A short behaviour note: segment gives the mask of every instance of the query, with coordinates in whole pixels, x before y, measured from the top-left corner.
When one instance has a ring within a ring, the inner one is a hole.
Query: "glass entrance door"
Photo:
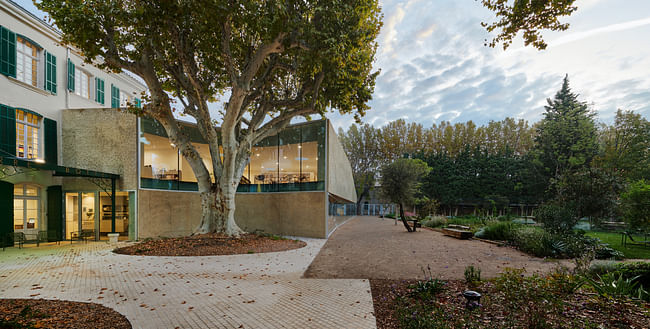
[[[79,193],[65,193],[65,224],[66,239],[70,241],[72,232],[79,231],[79,224],[80,226],[79,217],[79,210],[80,206],[79,201]]]
[[[94,192],[88,193],[83,193],[74,192],[65,194],[66,216],[66,239],[71,239],[73,232],[86,231],[93,231],[92,236],[97,240],[96,217],[96,198]]]
[[[92,231],[96,233],[95,222],[96,215],[95,206],[95,193],[81,193],[82,198],[81,205],[81,230],[88,231]],[[92,234],[95,235],[95,239],[97,234]]]

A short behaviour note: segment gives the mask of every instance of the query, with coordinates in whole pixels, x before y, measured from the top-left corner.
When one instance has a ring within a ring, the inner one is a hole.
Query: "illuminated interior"
[[[308,123],[290,126],[277,135],[269,137],[252,147],[250,161],[243,173],[238,192],[267,192],[291,190],[322,190],[324,186],[324,159],[325,121],[316,121]],[[141,138],[141,184],[143,188],[190,190],[196,190],[196,178],[189,164],[179,152],[177,147],[171,143],[160,125],[149,119],[143,119]],[[192,143],[199,153],[212,176],[212,168],[208,143],[202,143],[197,130],[192,135],[192,127],[186,128],[190,131],[189,135],[194,137]]]

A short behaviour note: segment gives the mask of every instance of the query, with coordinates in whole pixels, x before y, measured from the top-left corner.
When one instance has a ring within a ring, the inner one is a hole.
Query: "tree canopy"
[[[543,39],[540,30],[548,29],[554,31],[563,31],[569,29],[569,24],[560,22],[559,18],[565,16],[569,16],[578,9],[573,5],[576,0],[481,0],[482,4],[496,14],[497,22],[487,23],[483,22],[482,26],[486,28],[488,32],[498,31],[497,36],[490,41],[485,40],[487,46],[494,47],[499,44],[502,44],[504,50],[510,46],[514,38],[521,32],[522,34],[525,46],[531,45],[537,49],[542,50],[546,48],[547,44]]]
[[[239,230],[234,221],[234,193],[250,156],[251,146],[287,126],[293,117],[319,115],[331,109],[360,118],[368,109],[377,74],[372,68],[382,16],[376,0],[255,1],[249,0],[225,1],[113,0],[43,0],[36,5],[48,13],[63,32],[63,41],[77,46],[89,63],[101,59],[99,66],[116,71],[127,70],[145,80],[150,93],[141,112],[159,121],[195,173],[202,199],[203,216],[198,232],[222,231],[231,234],[238,234]],[[173,115],[175,110],[196,120],[200,133],[209,144],[214,183],[206,165]],[[213,114],[208,105],[221,97],[226,99],[223,109]]]
[[[430,170],[426,163],[419,159],[402,158],[384,166],[381,171],[381,194],[384,199],[388,201],[399,205],[401,218],[407,230],[411,232],[411,227],[407,224],[403,209],[404,206],[414,201],[415,196],[418,192],[421,185],[420,181]]]

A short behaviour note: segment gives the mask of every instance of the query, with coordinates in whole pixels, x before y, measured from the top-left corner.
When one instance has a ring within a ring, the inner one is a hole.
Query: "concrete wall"
[[[236,196],[236,221],[241,228],[249,232],[258,231],[274,234],[323,238],[327,235],[325,225],[325,192],[297,192],[293,193],[241,193]],[[166,237],[188,235],[197,227],[200,221],[201,211],[200,198],[198,192],[180,192],[145,190],[139,190],[138,220],[139,238],[166,236]]]
[[[181,192],[146,190],[138,190],[138,238],[168,237],[190,235],[199,224],[201,213],[201,201],[198,193],[194,192]]]
[[[135,115],[114,109],[79,109],[79,110],[63,110],[62,132],[63,156],[62,165],[67,166],[117,174],[121,176],[118,182],[118,189],[125,190],[134,190],[138,188],[137,165],[137,121]],[[64,186],[65,190],[76,190],[98,189],[86,179],[74,179],[66,178]]]
[[[334,129],[329,120],[327,123],[328,130],[327,151],[327,191],[330,193],[335,195],[352,203],[355,203],[357,197],[353,179],[352,170],[346,154],[342,146],[339,141]]]

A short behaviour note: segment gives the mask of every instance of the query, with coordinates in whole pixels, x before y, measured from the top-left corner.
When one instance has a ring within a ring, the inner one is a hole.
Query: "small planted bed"
[[[0,299],[0,329],[9,328],[13,329],[26,328],[80,328],[107,329],[111,328],[122,329],[132,328],[130,322],[121,314],[110,308],[98,304],[79,302],[56,300],[32,299]]]
[[[449,328],[519,328],[523,329],[538,328],[648,328],[648,320],[650,316],[650,304],[639,299],[617,294],[606,279],[597,277],[593,287],[588,284],[581,284],[584,278],[559,271],[545,276],[525,275],[523,270],[511,270],[494,279],[485,282],[447,281],[432,279],[422,281],[410,280],[370,280],[376,318],[378,328],[386,329],[391,328],[417,329],[432,328],[440,329]],[[482,295],[478,303],[468,303],[462,294],[468,290],[477,291]]]
[[[128,246],[115,249],[114,252],[119,254],[153,256],[203,256],[248,254],[286,251],[301,248],[307,245],[304,241],[294,240],[272,235],[254,234],[243,234],[239,237],[232,237],[221,234],[201,234],[192,236],[173,238],[150,239]]]

